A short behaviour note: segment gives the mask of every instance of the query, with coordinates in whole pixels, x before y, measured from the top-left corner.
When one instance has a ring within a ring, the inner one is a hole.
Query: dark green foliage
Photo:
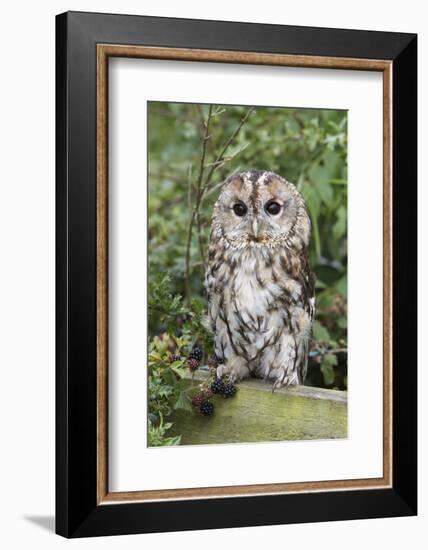
[[[170,275],[163,275],[150,278],[149,291],[149,326],[158,323],[158,333],[150,336],[148,362],[148,446],[177,445],[181,443],[178,437],[169,438],[166,432],[172,427],[171,423],[163,421],[175,410],[180,409],[191,411],[193,386],[184,390],[181,381],[189,371],[193,371],[200,365],[200,361],[195,357],[203,358],[203,349],[212,354],[211,338],[202,324],[203,309],[201,304],[196,303],[188,307],[182,305],[182,301],[180,297],[172,295]],[[211,388],[202,388],[203,400],[209,399],[212,395]],[[201,346],[195,343],[201,341]]]
[[[149,345],[148,368],[148,414],[149,418],[148,433],[148,445],[153,446],[179,444],[179,440],[168,438],[165,434],[171,428],[171,423],[164,423],[164,418],[168,417],[174,409],[188,407],[187,398],[180,389],[179,382],[185,374],[185,360],[179,359],[172,361],[175,349],[183,353],[189,345],[189,341],[185,337],[173,338],[164,332],[161,336],[154,336]]]
[[[149,446],[169,446],[180,445],[181,441],[181,436],[167,437],[166,432],[174,425],[170,422],[164,423],[162,416],[158,425],[155,425],[149,418],[148,427],[148,440]]]

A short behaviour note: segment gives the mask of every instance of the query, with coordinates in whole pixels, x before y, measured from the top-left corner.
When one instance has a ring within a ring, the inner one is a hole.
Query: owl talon
[[[282,383],[278,378],[273,384],[272,387],[272,392],[273,394],[275,390],[281,388],[283,384]]]
[[[217,378],[222,378],[223,375],[226,370],[226,365],[222,364],[217,366],[216,373]]]

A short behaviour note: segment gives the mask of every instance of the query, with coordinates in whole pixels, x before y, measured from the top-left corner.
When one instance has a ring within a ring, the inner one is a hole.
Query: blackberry
[[[170,363],[175,363],[173,362],[181,360],[181,357],[179,355],[173,354],[170,357]]]
[[[199,361],[197,359],[193,358],[189,358],[187,362],[189,368],[192,372],[196,370],[197,369],[199,365]]]
[[[223,394],[225,398],[232,397],[236,394],[236,386],[235,386],[232,384],[228,384],[224,386]]]
[[[200,405],[200,411],[202,415],[208,416],[213,414],[214,410],[214,406],[212,402],[208,401],[205,402]]]
[[[224,393],[225,385],[223,381],[219,378],[217,378],[212,382],[211,387],[211,389],[214,394],[220,394]]]
[[[206,401],[205,395],[203,393],[199,393],[193,396],[191,401],[193,406],[199,407],[200,408],[202,404]]]
[[[203,354],[203,353],[202,349],[198,346],[194,346],[192,350],[189,355],[190,360],[191,359],[195,359],[199,362],[201,361]]]

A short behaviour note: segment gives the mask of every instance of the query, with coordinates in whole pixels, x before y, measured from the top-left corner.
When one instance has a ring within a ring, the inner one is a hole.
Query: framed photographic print
[[[416,35],[408,34],[70,12],[56,16],[57,218],[56,522],[59,535],[74,537],[414,515],[417,509],[416,472]]]

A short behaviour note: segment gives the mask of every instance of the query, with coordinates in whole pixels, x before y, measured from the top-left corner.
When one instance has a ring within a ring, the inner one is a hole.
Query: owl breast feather
[[[214,262],[208,270],[206,282],[209,299],[209,314],[216,341],[216,348],[223,348],[223,354],[240,353],[253,360],[270,346],[274,346],[288,338],[293,339],[309,338],[311,327],[311,317],[303,270],[304,265],[288,264],[285,251],[280,251],[275,255],[270,255],[266,258],[257,247],[231,251],[222,257],[220,262]]]

